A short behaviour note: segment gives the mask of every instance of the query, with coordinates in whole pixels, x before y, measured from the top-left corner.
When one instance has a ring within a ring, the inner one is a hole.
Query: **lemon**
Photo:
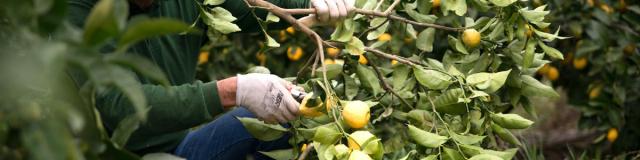
[[[354,152],[353,150],[349,156],[348,160],[372,160],[372,158],[370,156],[363,152],[358,150],[354,150]]]
[[[585,57],[580,57],[582,58],[578,58],[573,60],[573,64],[576,69],[580,70],[584,69],[587,65],[587,58]]]
[[[360,64],[366,65],[368,62],[368,60],[362,55],[360,55],[358,61]]]
[[[325,59],[324,62],[326,65],[332,64],[336,64],[335,60],[331,59]]]
[[[340,53],[340,49],[331,47],[329,48],[327,48],[326,51],[327,55],[331,57],[335,57]]]
[[[368,131],[355,131],[348,136],[348,143],[349,149],[356,150],[360,150],[362,145],[368,140],[372,138],[375,138],[375,135],[374,135]]]
[[[387,33],[384,33],[378,37],[378,41],[382,41],[382,42],[391,40],[391,35]]]
[[[258,52],[256,55],[256,59],[259,61],[262,66],[264,66],[264,65],[266,62],[266,58],[267,58],[265,54],[266,53]]]
[[[395,65],[399,62],[397,60],[391,60],[391,65]]]
[[[287,50],[287,56],[291,61],[295,61],[299,60],[302,56],[303,54],[303,50],[299,47],[289,47]]]
[[[294,33],[295,35],[295,29],[292,27],[288,27],[287,29],[286,27],[286,32],[293,35]]]
[[[537,70],[537,73],[541,75],[544,75],[548,73],[550,67],[549,64],[545,64],[544,66]]]
[[[211,54],[207,51],[201,51],[198,57],[198,65],[201,65],[207,62],[208,62],[209,58],[209,54]]]
[[[317,117],[323,115],[322,108],[322,103],[315,102],[313,105],[314,102],[310,101],[313,96],[313,92],[309,92],[303,99],[299,107],[299,113],[305,117],[311,118],[312,117]]]
[[[440,0],[432,0],[432,7],[435,8],[439,7],[441,3]]]
[[[279,33],[279,38],[280,42],[282,42],[286,41],[287,37],[286,32],[285,30],[281,30]]]
[[[552,66],[550,66],[548,71],[547,74],[547,78],[552,81],[554,81],[558,79],[559,77],[559,71],[557,70],[558,69]]]
[[[589,91],[589,97],[590,99],[594,99],[598,97],[600,95],[602,87],[603,86],[599,85],[591,89],[591,91]]]
[[[336,151],[336,158],[337,156],[339,160],[340,159],[346,158],[347,154],[348,156],[349,148],[343,144],[338,144],[334,146],[334,147]]]
[[[600,10],[601,9],[608,14],[612,14],[614,12],[613,10],[609,5],[605,4],[601,4],[600,6]]]
[[[618,130],[615,128],[610,128],[608,131],[607,135],[607,139],[609,142],[613,142],[617,139],[618,135]]]
[[[473,29],[467,29],[463,32],[462,39],[463,43],[467,46],[471,48],[473,48],[479,45],[481,36],[479,32],[477,30]]]
[[[365,127],[368,123],[370,118],[370,108],[368,104],[364,102],[360,101],[349,101],[351,102],[347,102],[343,109],[342,114],[343,117],[347,124],[352,128],[358,129],[361,128]]]

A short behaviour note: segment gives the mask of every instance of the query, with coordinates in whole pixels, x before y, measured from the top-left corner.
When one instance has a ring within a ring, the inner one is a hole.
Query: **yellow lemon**
[[[372,160],[372,158],[370,156],[363,152],[358,150],[354,150],[354,152],[353,150],[349,156],[348,160]]]
[[[331,59],[325,59],[324,62],[324,64],[328,65],[331,64],[336,64],[335,60]]]
[[[303,50],[299,47],[289,47],[287,50],[287,57],[292,61],[296,61],[300,59],[303,55]]]
[[[538,69],[537,73],[541,75],[544,75],[548,73],[550,67],[549,64],[545,64],[544,66],[539,69]]]
[[[305,117],[309,117],[307,118],[313,117],[317,117],[323,115],[322,108],[322,102],[317,99],[312,99],[313,95],[313,92],[310,92],[304,97],[300,104],[299,109],[299,113]]]
[[[391,35],[387,33],[384,33],[378,37],[378,41],[387,41],[391,40]]]
[[[343,109],[342,114],[343,117],[347,124],[352,128],[357,129],[365,127],[368,123],[370,118],[370,108],[368,104],[364,102],[360,101],[349,101],[351,102],[347,102]]]
[[[362,55],[360,55],[358,61],[360,64],[366,65],[368,62],[368,60]]]
[[[613,12],[613,10],[609,5],[605,4],[601,4],[600,6],[600,10],[601,9],[608,14],[612,14]]]
[[[598,97],[600,94],[602,89],[602,85],[598,85],[591,89],[591,91],[589,91],[589,97],[590,99],[594,99]]]
[[[481,36],[479,32],[477,30],[473,29],[467,29],[463,32],[462,39],[463,43],[467,46],[471,48],[473,48],[479,45],[480,43]]]
[[[615,128],[610,128],[608,131],[607,135],[607,139],[609,142],[613,142],[617,139],[618,135],[618,130]]]
[[[295,28],[291,27],[287,27],[289,28],[286,28],[286,32],[293,35],[294,33],[295,35]]]
[[[279,33],[279,38],[280,42],[282,42],[286,41],[287,37],[286,32],[283,30],[282,29]]]
[[[340,53],[340,49],[331,47],[329,48],[327,48],[326,51],[327,55],[331,57],[335,57]]]
[[[391,65],[395,65],[399,62],[397,60],[391,60]]]
[[[438,8],[441,4],[440,0],[432,0],[432,7],[434,8]]]
[[[547,73],[547,78],[552,81],[554,81],[558,79],[559,77],[559,73],[558,69],[552,66],[551,65]]]
[[[198,57],[198,64],[201,65],[207,62],[208,62],[209,58],[209,54],[211,54],[207,51],[201,51]]]
[[[586,57],[580,57],[582,58],[578,58],[573,60],[573,64],[576,69],[581,70],[585,68],[587,66],[587,62],[588,62]]]
[[[261,52],[258,52],[256,55],[256,59],[259,61],[262,66],[264,66],[264,65],[266,61],[266,57],[267,58],[265,54]]]

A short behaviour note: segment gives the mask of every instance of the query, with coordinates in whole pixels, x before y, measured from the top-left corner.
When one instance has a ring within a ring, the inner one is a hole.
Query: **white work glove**
[[[334,22],[336,21],[345,19],[348,15],[353,9],[355,4],[355,0],[311,0],[311,6],[316,9],[317,18],[320,23]]]
[[[290,90],[293,86],[291,83],[277,76],[269,74],[265,74],[251,73],[252,74],[241,75],[237,75],[236,105],[244,107],[256,115],[258,119],[260,119],[268,123],[274,124],[279,122],[284,123],[293,120],[297,117],[299,104],[292,96]]]

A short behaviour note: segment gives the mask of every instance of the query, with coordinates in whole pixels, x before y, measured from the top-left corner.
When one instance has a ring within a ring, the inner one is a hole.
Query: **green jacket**
[[[207,40],[206,34],[199,35],[172,35],[156,37],[144,40],[133,46],[128,52],[147,57],[159,66],[166,74],[171,84],[171,94],[166,88],[152,83],[147,79],[139,78],[142,84],[142,88],[151,108],[148,114],[147,122],[141,125],[139,129],[134,132],[127,143],[126,148],[134,152],[141,154],[153,152],[169,152],[173,149],[184,139],[189,129],[198,125],[212,121],[214,117],[224,112],[217,91],[217,86],[215,81],[204,83],[195,79],[197,61],[200,48]],[[135,5],[130,5],[130,14],[143,14],[150,17],[165,17],[178,19],[190,24],[196,21],[199,13],[196,0],[157,0],[152,7],[145,10],[137,9]],[[109,132],[113,131],[119,122],[125,117],[135,112],[125,95],[114,89],[97,94],[97,108],[100,113],[105,127]],[[259,30],[257,22],[246,5],[242,0],[228,0],[220,6],[230,11],[237,19],[236,24],[245,32],[253,32]],[[69,0],[69,22],[81,28],[97,0]],[[276,5],[286,8],[308,8],[308,0],[268,0]],[[257,9],[257,15],[264,19],[268,12]],[[283,22],[269,27],[276,28],[283,28],[289,25]],[[78,85],[85,83],[81,79],[74,76]],[[198,23],[198,27],[202,30],[207,30],[203,23]]]

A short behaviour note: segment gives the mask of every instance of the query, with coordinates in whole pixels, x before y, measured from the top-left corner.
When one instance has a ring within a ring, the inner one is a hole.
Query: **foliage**
[[[97,4],[88,17],[83,29],[74,28],[65,20],[67,0],[27,1],[9,0],[0,7],[0,37],[3,41],[0,48],[3,52],[0,56],[2,78],[0,104],[0,159],[139,159],[138,156],[123,149],[128,137],[146,117],[147,103],[141,90],[141,84],[137,81],[138,75],[147,77],[159,84],[168,86],[168,81],[160,69],[144,58],[124,53],[129,45],[142,39],[163,34],[191,32],[190,26],[176,20],[135,18],[135,22],[127,23],[128,13],[127,1],[120,0],[102,0]],[[117,88],[135,105],[136,113],[125,118],[110,136],[104,129],[94,104],[94,93],[109,88]],[[102,53],[98,50],[109,46],[116,48],[112,53]],[[82,79],[87,79],[83,86],[77,86],[76,82]],[[165,155],[151,155],[156,158],[163,157],[172,158]]]
[[[613,151],[617,153],[624,151],[639,150],[640,146],[636,143],[640,138],[640,128],[637,124],[640,120],[636,115],[640,112],[637,106],[640,101],[638,96],[640,89],[638,82],[640,75],[640,55],[637,48],[640,37],[639,30],[640,18],[640,5],[635,1],[613,0],[608,1],[602,0],[568,1],[554,0],[549,3],[551,8],[556,8],[549,15],[550,21],[566,24],[561,27],[560,34],[569,35],[575,38],[549,45],[561,49],[567,58],[563,61],[553,63],[552,65],[560,69],[560,79],[553,84],[568,90],[569,102],[577,106],[583,114],[580,123],[581,128],[594,128],[604,133],[612,127],[621,131],[618,140],[604,141],[606,133],[602,135],[601,144],[606,144],[614,142]]]
[[[374,159],[388,158],[393,159],[484,159],[512,159],[518,148],[505,149],[498,146],[498,141],[510,142],[512,148],[522,145],[509,129],[527,129],[533,122],[517,114],[508,113],[513,107],[522,107],[531,114],[536,114],[529,98],[536,96],[555,98],[559,96],[553,89],[533,77],[537,70],[549,62],[544,58],[563,59],[563,53],[548,45],[557,39],[566,39],[555,32],[544,31],[552,25],[545,17],[550,13],[546,6],[527,7],[528,2],[509,0],[470,0],[442,1],[440,6],[432,7],[431,0],[394,1],[358,0],[354,16],[329,27],[319,27],[309,32],[302,25],[279,31],[269,31],[265,24],[275,21],[286,21],[292,13],[270,6],[259,0],[249,0],[247,4],[258,5],[251,10],[267,9],[270,13],[267,19],[259,19],[264,34],[219,35],[211,37],[211,44],[204,46],[206,55],[201,66],[203,79],[216,79],[230,74],[213,70],[246,70],[256,64],[265,66],[276,74],[295,77],[288,78],[304,87],[307,92],[313,92],[313,99],[321,101],[321,115],[310,114],[290,123],[292,127],[286,130],[254,120],[240,119],[247,128],[261,132],[256,138],[273,138],[287,132],[292,135],[290,143],[295,149],[264,152],[268,155],[280,155],[287,153],[300,156],[302,152],[309,152],[309,148],[298,149],[302,144],[313,147],[316,153],[309,156],[315,159],[348,159],[347,153],[356,153],[358,157],[363,152]],[[354,129],[346,122],[343,110],[350,104],[364,102],[370,107],[371,121],[362,129]],[[293,59],[286,60],[286,52],[292,47],[302,47],[305,54],[301,60]],[[481,37],[465,37],[462,32],[468,29],[476,29]],[[332,46],[342,49],[336,56],[328,52]],[[358,140],[362,132],[372,133],[374,136]],[[213,6],[204,5],[205,12],[214,12]],[[343,152],[342,148],[346,143],[352,151]],[[477,46],[471,44],[476,38],[481,40]],[[316,111],[315,104],[305,107]],[[321,37],[308,37],[316,33]]]

